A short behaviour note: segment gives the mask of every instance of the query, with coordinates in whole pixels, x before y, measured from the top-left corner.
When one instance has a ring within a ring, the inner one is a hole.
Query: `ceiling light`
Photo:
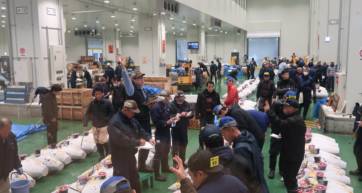
[[[131,25],[130,28],[133,29],[134,29],[134,26]]]
[[[220,33],[223,33],[223,30],[220,30]]]
[[[138,11],[138,8],[137,7],[133,7],[132,10],[134,11]]]
[[[225,30],[225,34],[228,34],[227,30],[226,32]]]
[[[130,30],[130,33],[134,33],[134,31],[132,30]]]
[[[96,20],[96,24],[99,24],[101,22],[98,20]]]
[[[133,18],[129,21],[134,22],[136,22],[136,20],[137,19]]]
[[[173,35],[176,35],[176,32],[173,32]]]
[[[71,30],[66,31],[69,33],[71,33]]]
[[[116,27],[120,24],[117,23],[113,25],[117,26]]]
[[[4,15],[1,15],[2,18],[6,18],[6,15],[2,14]]]
[[[1,23],[5,24],[7,22],[4,20],[2,20]]]
[[[185,20],[183,20],[182,23],[186,24],[188,22]]]
[[[84,27],[85,28],[87,28],[89,26],[85,24]]]
[[[174,18],[172,17],[168,18],[171,20],[174,20]]]
[[[212,30],[212,27],[209,27],[208,30]]]
[[[194,26],[196,26],[196,23],[191,24]]]
[[[153,16],[157,16],[158,14],[157,13],[153,13]]]
[[[2,5],[1,10],[6,10],[6,8],[7,7],[3,6]]]
[[[117,31],[120,31],[120,28],[117,28]]]
[[[110,0],[104,0],[104,3],[109,4],[110,2]]]
[[[331,41],[331,37],[330,36],[326,36],[325,38],[325,42],[328,43]]]
[[[78,31],[78,28],[74,28],[75,31]]]
[[[173,26],[170,28],[173,30],[176,28]]]
[[[76,20],[77,18],[76,17],[72,17],[72,20]]]
[[[1,25],[2,29],[3,28],[7,27],[5,25]]]
[[[107,28],[104,26],[103,25],[101,29],[104,30]]]
[[[183,31],[186,29],[182,28],[179,30]]]
[[[117,17],[113,14],[109,17],[113,18]]]
[[[166,12],[163,11],[159,13],[162,15],[166,15]]]

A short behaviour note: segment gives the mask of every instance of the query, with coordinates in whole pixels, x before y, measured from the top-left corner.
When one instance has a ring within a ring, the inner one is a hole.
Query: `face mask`
[[[309,73],[307,72],[303,72],[303,73],[306,77]]]

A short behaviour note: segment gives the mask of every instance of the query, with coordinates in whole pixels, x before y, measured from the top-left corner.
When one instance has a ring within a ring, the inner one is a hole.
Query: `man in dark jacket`
[[[356,117],[354,126],[353,131],[356,137],[356,139],[353,147],[353,151],[356,158],[357,165],[357,169],[349,172],[352,175],[358,176],[360,181],[362,181],[362,123],[361,119],[362,113],[362,107],[357,103],[353,111],[353,115]]]
[[[115,77],[113,81],[112,96],[112,102],[113,108],[115,113],[121,110],[122,107],[124,102],[125,101],[127,96],[124,85],[121,82],[121,77]]]
[[[300,109],[303,108],[303,118],[306,119],[310,105],[312,102],[312,98],[315,103],[316,101],[316,91],[315,84],[312,77],[311,77],[309,73],[309,69],[305,69],[303,70],[303,74],[299,79],[298,77],[299,83],[299,92],[303,94],[302,102],[300,106]]]
[[[71,88],[76,88],[77,84],[76,86],[77,80],[77,71],[76,67],[73,67],[73,68],[70,74],[70,80],[69,80]]]
[[[259,74],[259,78],[262,80],[265,72],[269,72],[270,78],[270,80],[274,81],[275,74],[273,68],[272,68],[270,63],[268,62],[263,65],[263,66],[260,70]]]
[[[220,60],[220,59],[215,60],[217,61],[218,72],[217,70],[218,78],[220,79],[221,78],[222,70],[222,64]]]
[[[115,72],[110,63],[108,63],[106,69],[105,67],[104,76],[106,79],[107,85],[110,87],[112,87],[112,81],[115,75]]]
[[[276,94],[278,97],[278,99],[282,99],[286,92],[290,90],[292,90],[296,91],[297,89],[297,87],[294,81],[291,79],[290,78],[289,70],[287,69],[286,69],[282,71],[280,75],[280,79],[277,83]]]
[[[232,175],[238,178],[242,182],[246,185],[250,192],[257,193],[261,193],[261,185],[257,182],[255,174],[250,165],[246,159],[238,155],[234,154],[232,149],[228,146],[225,146],[223,137],[220,130],[216,126],[212,125],[207,125],[200,133],[202,145],[203,149],[207,149],[215,155],[220,157],[220,162],[224,168],[223,172],[226,174]]]
[[[218,93],[214,90],[214,82],[210,81],[206,84],[207,87],[203,92],[198,94],[196,106],[195,105],[196,116],[200,118],[201,126],[202,127],[203,127],[207,124],[213,124],[214,117],[213,112],[213,108],[217,105],[221,104],[220,101],[220,97]]]
[[[211,61],[210,70],[210,79],[212,82],[214,77],[215,80],[215,84],[217,81],[217,77],[218,79],[217,74],[218,68],[216,64],[215,65],[214,61]]]
[[[189,174],[192,180],[188,179],[183,165],[183,161],[177,156],[175,156],[174,160],[177,164],[177,166],[170,169],[176,174],[176,175],[181,184],[181,189],[180,187],[182,193],[218,193],[227,191],[229,193],[249,193],[249,191],[245,185],[239,180],[235,176],[226,175],[222,172],[224,167],[220,164],[220,157],[213,155],[210,151],[204,150],[200,150],[192,155],[188,162]]]
[[[93,129],[92,127],[95,142],[97,146],[97,150],[100,156],[99,160],[103,159],[109,154],[108,141],[108,136],[107,127],[109,122],[113,115],[114,111],[112,105],[110,101],[104,98],[103,87],[95,87],[94,90],[95,96],[95,100],[91,101],[84,116],[83,123],[83,127],[87,130],[88,123],[89,119],[92,120]]]
[[[304,157],[305,149],[305,138],[306,126],[303,119],[298,112],[299,105],[294,92],[288,92],[286,95],[286,100],[283,106],[283,113],[284,117],[278,116],[274,111],[270,111],[270,106],[266,105],[265,111],[269,112],[269,116],[272,122],[279,126],[281,132],[282,142],[280,157],[280,163],[282,175],[284,180],[284,184],[288,192],[289,193],[298,193],[298,185],[296,177]]]
[[[193,113],[191,107],[189,103],[185,101],[185,96],[183,91],[178,91],[173,102],[171,103],[170,110],[171,117],[175,117],[174,121],[171,126],[172,128],[172,139],[173,143],[172,150],[172,155],[179,155],[183,161],[185,161],[186,155],[186,150],[188,142],[188,132],[189,120],[193,117]]]
[[[136,166],[137,162],[135,158],[135,154],[137,153],[137,147],[145,145],[145,142],[148,141],[152,144],[156,143],[151,138],[149,134],[145,132],[139,122],[134,118],[135,114],[140,112],[136,102],[132,100],[126,100],[121,111],[114,115],[110,122],[108,129],[109,137],[109,143],[111,148],[112,162],[114,168],[113,172],[113,176],[122,176],[129,180],[133,189],[135,189],[137,193],[141,193],[138,171]]]
[[[11,126],[12,124],[10,120],[6,118],[2,118],[0,121],[0,192],[3,193],[9,193],[10,186],[9,181],[9,174],[14,168],[20,174],[24,173],[23,172],[22,167],[20,160],[18,156],[18,150],[17,143],[15,135],[11,132]]]
[[[270,73],[268,72],[264,72],[263,80],[261,80],[257,87],[257,91],[256,96],[258,101],[259,99],[259,104],[258,104],[260,112],[261,111],[263,111],[264,104],[267,103],[272,104],[272,101],[275,96],[275,87],[274,83],[270,78]]]
[[[62,92],[62,88],[60,85],[56,84],[52,85],[49,93],[43,95],[42,94],[40,99],[41,103],[42,114],[43,122],[47,127],[47,138],[48,146],[49,144],[52,148],[56,146],[57,140],[58,118],[58,109],[56,96],[61,90]]]
[[[266,193],[269,192],[266,181],[264,177],[263,162],[262,154],[255,139],[253,135],[246,130],[240,131],[238,127],[237,121],[233,118],[229,116],[226,116],[220,119],[219,127],[225,140],[230,144],[233,144],[233,150],[235,155],[238,155],[246,159],[253,171],[255,171],[256,179],[261,186],[262,192]]]
[[[248,65],[247,64],[248,74],[248,79],[255,79],[255,70],[257,66],[257,64],[254,58],[252,58],[252,59]]]
[[[224,107],[221,105],[216,106],[213,110],[215,114],[219,116],[219,117],[230,116],[234,118],[238,124],[237,125],[240,131],[246,130],[250,132],[255,138],[257,141],[260,148],[262,148],[264,143],[265,137],[265,135],[262,128],[258,125],[257,121],[246,111],[241,108],[237,103],[236,105],[234,105],[229,108],[228,107]]]
[[[135,117],[145,131],[151,136],[150,111],[146,104],[147,98],[147,96],[143,88],[144,84],[144,76],[145,74],[140,72],[136,72],[132,77],[132,81],[128,75],[127,70],[122,66],[123,68],[122,73],[122,77],[124,84],[127,97],[125,98],[136,101],[138,108],[139,106],[140,112]],[[149,152],[149,150],[144,150],[142,149],[139,153],[139,167],[140,171],[147,172],[153,172],[153,168],[147,167],[145,163],[147,159]]]
[[[122,77],[122,66],[120,61],[116,63],[118,64],[117,65],[115,69],[115,78],[117,78],[121,79]]]
[[[155,179],[159,181],[166,181],[166,177],[160,174],[161,166],[162,168],[162,172],[169,172],[168,155],[170,151],[171,140],[170,129],[171,125],[174,120],[171,118],[170,107],[170,103],[171,97],[169,91],[162,91],[160,94],[161,101],[157,102],[151,109],[151,117],[154,124],[156,128],[155,136],[156,140],[156,150],[153,162],[153,167],[155,174]]]
[[[85,69],[84,70],[83,69],[84,77],[86,80],[86,88],[93,88],[93,83],[91,75],[88,71],[89,70]]]

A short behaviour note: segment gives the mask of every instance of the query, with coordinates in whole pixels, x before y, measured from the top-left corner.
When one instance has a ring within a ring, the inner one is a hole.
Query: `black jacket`
[[[270,80],[274,81],[275,74],[273,68],[267,68],[263,67],[260,69],[259,76],[260,80],[262,80],[265,72],[269,72],[270,76]]]
[[[18,149],[17,145],[16,136],[12,133],[10,133],[9,137],[5,139],[0,138],[0,180],[5,180],[8,178],[9,174],[13,169],[17,169],[22,167],[21,164],[20,160],[18,156]]]
[[[114,79],[115,72],[113,68],[109,66],[107,66],[105,70],[104,75],[108,80],[108,81],[112,81],[113,77]]]
[[[114,86],[112,90],[112,101],[113,109],[117,112],[122,108],[125,100],[126,100],[127,96],[124,86],[121,84],[118,86]]]
[[[134,118],[130,119],[124,116],[122,112],[117,112],[113,117],[110,122],[108,129],[109,137],[109,142],[111,150],[112,160],[113,165],[115,170],[120,167],[122,167],[122,160],[127,159],[127,156],[133,156],[137,151],[137,146],[139,146],[139,139],[144,138],[142,139],[148,140],[152,137],[146,133],[141,126],[138,121]]]
[[[70,81],[71,88],[76,88],[77,74],[78,73],[74,70],[72,70],[70,78],[69,82]]]
[[[196,115],[200,116],[201,118],[207,116],[213,116],[213,108],[217,105],[221,104],[220,102],[220,98],[219,94],[215,91],[214,91],[211,93],[210,94],[206,88],[202,93],[198,94],[197,102],[195,107]]]
[[[229,116],[233,117],[236,121],[238,125],[239,130],[246,130],[250,132],[256,139],[260,147],[262,147],[262,145],[264,142],[265,135],[264,135],[263,131],[258,124],[251,116],[247,111],[243,110],[238,104],[232,106],[227,114]]]
[[[275,86],[272,80],[266,80],[268,81],[262,80],[258,85],[257,89],[257,93],[256,94],[257,98],[261,98],[259,97],[271,99],[275,94]]]
[[[305,138],[306,126],[304,121],[300,114],[297,112],[291,115],[285,115],[284,118],[277,115],[274,111],[270,111],[269,114],[271,121],[279,125],[282,138],[281,156],[287,160],[285,161],[292,162],[300,162],[303,160],[305,151]]]
[[[151,117],[154,124],[156,128],[156,132],[155,133],[156,140],[164,140],[168,142],[170,142],[170,129],[171,125],[168,125],[167,122],[170,118],[171,117],[170,110],[170,106],[169,104],[165,104],[163,101],[159,101],[161,102],[156,103],[152,109],[151,110]]]
[[[56,95],[55,95],[51,92],[48,93],[41,96],[41,103],[42,115],[43,119],[45,122],[45,124],[48,124],[53,119],[57,119],[58,115],[58,109]]]
[[[115,69],[115,77],[122,78],[122,67],[118,65]]]
[[[295,83],[292,79],[287,79],[289,80],[280,80],[278,81],[277,86],[276,93],[279,99],[282,99],[286,92],[290,90],[292,90],[296,91],[297,89],[297,87]]]
[[[197,190],[198,193],[220,193],[226,191],[229,193],[247,193],[249,192],[246,186],[239,180],[236,177],[228,175],[221,174],[219,175],[213,176],[211,177],[209,176],[204,183],[200,185],[200,186]]]
[[[92,125],[97,128],[100,128],[108,125],[109,121],[112,117],[114,113],[114,111],[112,105],[110,101],[105,99],[98,101],[94,99],[89,105],[83,119],[83,126],[87,126],[90,118],[92,121]]]
[[[146,121],[150,122],[150,111],[147,105],[145,105],[146,101],[147,101],[147,97],[142,88],[137,87],[133,82],[134,90],[134,94],[131,96],[127,96],[127,99],[130,99],[136,101],[137,105],[140,110],[140,113],[136,114],[135,118],[140,121]]]
[[[84,70],[84,78],[86,79],[87,83],[87,88],[92,88],[93,86],[92,78],[90,74],[87,70]]]
[[[214,63],[210,65],[210,70],[211,74],[216,74],[218,69],[218,66]]]
[[[173,140],[176,140],[185,144],[189,143],[188,142],[187,135],[187,131],[189,124],[189,120],[194,116],[192,115],[188,116],[190,117],[183,117],[176,123],[174,127],[172,127],[172,136]],[[175,102],[177,101],[173,101],[170,106],[170,111],[171,117],[177,116],[175,115],[182,112],[188,112],[192,111],[191,107],[189,103],[185,101],[183,104],[179,105]]]

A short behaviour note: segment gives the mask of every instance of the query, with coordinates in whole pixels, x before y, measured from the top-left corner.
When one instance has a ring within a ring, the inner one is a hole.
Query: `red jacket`
[[[228,93],[226,99],[225,98],[224,104],[227,106],[231,106],[238,103],[239,100],[238,91],[235,85],[228,85]]]

